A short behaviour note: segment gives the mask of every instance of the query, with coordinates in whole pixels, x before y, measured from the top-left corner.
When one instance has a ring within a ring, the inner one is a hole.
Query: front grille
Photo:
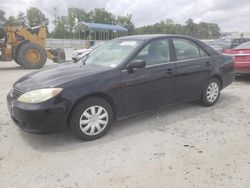
[[[13,88],[11,92],[11,94],[13,98],[17,98],[23,94],[24,92],[16,88]]]

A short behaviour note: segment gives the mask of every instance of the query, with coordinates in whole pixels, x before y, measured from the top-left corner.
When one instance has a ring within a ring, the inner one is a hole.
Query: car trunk
[[[250,71],[250,49],[233,49],[229,50],[225,50],[224,53],[233,55],[234,57],[235,62],[234,66],[236,70],[239,69],[245,69]]]

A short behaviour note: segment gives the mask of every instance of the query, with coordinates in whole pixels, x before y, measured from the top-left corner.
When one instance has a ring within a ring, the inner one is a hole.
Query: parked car
[[[231,44],[229,48],[230,49],[236,48],[238,46],[246,42],[250,41],[250,38],[234,38],[233,40],[232,38]]]
[[[228,54],[230,54],[234,56],[235,61],[234,65],[235,71],[235,73],[250,73],[250,41],[245,43],[244,43],[240,45],[233,49],[224,50],[223,53]]]
[[[231,43],[232,42],[221,39],[215,39],[213,40],[203,40],[203,42],[204,42],[208,45],[214,49],[219,52],[221,52],[225,49],[229,49],[231,44]]]
[[[87,55],[92,51],[97,48],[105,42],[98,42],[100,43],[96,44],[89,48],[75,50],[72,55],[72,60],[77,61],[81,59]]]
[[[203,105],[208,106],[214,105],[217,101],[220,95],[220,91],[234,81],[233,56],[220,54],[204,43],[196,39],[184,36],[168,35],[139,35],[137,36],[129,36],[115,39],[105,43],[91,53],[88,57],[81,60],[77,63],[71,63],[59,65],[55,68],[51,68],[27,75],[18,80],[14,85],[7,98],[10,115],[14,122],[25,131],[37,133],[41,133],[53,131],[68,127],[80,138],[84,140],[91,140],[96,139],[104,135],[110,128],[113,120],[118,120],[163,106],[189,101],[200,100]]]

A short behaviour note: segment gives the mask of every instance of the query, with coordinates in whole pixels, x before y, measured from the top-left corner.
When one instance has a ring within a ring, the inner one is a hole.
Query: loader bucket
[[[49,50],[53,56],[54,56],[53,61],[57,63],[64,62],[65,60],[65,53],[64,49],[60,48],[56,48],[58,49],[51,49]]]

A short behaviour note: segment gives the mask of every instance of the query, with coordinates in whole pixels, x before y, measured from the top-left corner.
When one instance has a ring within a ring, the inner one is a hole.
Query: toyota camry
[[[119,120],[140,113],[152,110],[162,106],[171,105],[182,102],[200,100],[203,105],[208,106],[214,105],[217,101],[220,95],[220,91],[233,82],[234,78],[233,60],[232,56],[220,54],[207,45],[197,39],[185,36],[171,35],[139,35],[119,38],[107,42],[98,48],[94,50],[86,57],[76,63],[68,63],[45,69],[38,72],[31,73],[19,79],[14,85],[7,97],[7,102],[11,118],[20,128],[26,131],[34,133],[42,133],[58,131],[69,127],[75,135],[84,140],[91,140],[99,138],[105,134],[110,128],[114,120]]]

